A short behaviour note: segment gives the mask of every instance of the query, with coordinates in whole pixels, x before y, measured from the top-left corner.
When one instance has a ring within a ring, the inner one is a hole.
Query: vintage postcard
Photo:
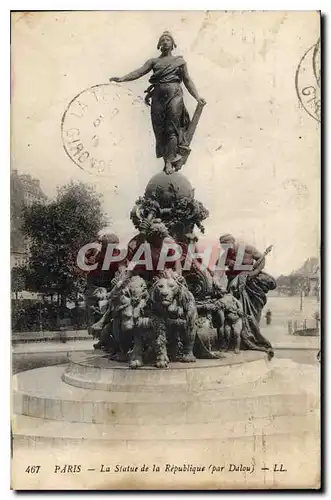
[[[16,490],[172,490],[319,489],[321,485],[320,414],[320,216],[321,65],[320,12],[312,11],[37,11],[11,13],[11,270],[12,282],[11,487]]]

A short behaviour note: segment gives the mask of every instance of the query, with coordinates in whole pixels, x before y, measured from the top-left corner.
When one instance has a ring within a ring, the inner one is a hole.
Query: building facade
[[[24,250],[22,251],[11,251],[11,257],[10,255],[11,261],[11,268],[24,266],[28,261],[29,257],[28,252],[28,250]]]
[[[40,180],[35,178],[28,174],[18,174],[17,169],[12,172],[17,174],[23,186],[24,205],[29,206],[35,203],[44,203],[47,201],[47,197],[43,192],[40,185]]]
[[[22,207],[27,206],[29,207],[36,203],[47,203],[47,197],[44,193],[40,185],[40,180],[35,178],[28,174],[19,174],[17,170],[13,169],[11,173],[11,268],[21,266],[27,264],[29,257],[29,242],[21,230],[22,218]]]

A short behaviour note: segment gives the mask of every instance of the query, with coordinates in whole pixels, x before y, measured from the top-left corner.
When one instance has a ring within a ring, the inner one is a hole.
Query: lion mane
[[[155,340],[156,353],[157,361],[156,366],[161,367],[167,367],[169,360],[168,356],[173,360],[177,359],[178,350],[180,344],[182,349],[181,360],[185,362],[192,362],[196,360],[193,354],[193,349],[196,333],[197,311],[194,297],[188,288],[185,279],[175,271],[171,269],[167,269],[154,278],[154,282],[150,290],[151,317],[152,327],[156,335]]]
[[[169,314],[170,317],[185,317],[191,308],[195,306],[195,301],[193,296],[187,286],[185,278],[172,269],[167,269],[154,278],[152,286],[150,290],[150,298],[152,309],[157,313]],[[166,305],[162,304],[162,300],[166,300]]]

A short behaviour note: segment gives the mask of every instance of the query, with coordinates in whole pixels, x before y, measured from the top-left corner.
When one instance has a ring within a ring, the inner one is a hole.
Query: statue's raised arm
[[[111,82],[118,82],[118,83],[122,82],[133,81],[138,79],[146,74],[151,71],[153,63],[153,59],[150,59],[140,68],[131,72],[126,75],[122,77],[112,77],[108,80]]]
[[[166,173],[170,173],[180,168],[183,164],[190,151],[189,144],[193,134],[196,123],[191,134],[187,134],[190,123],[190,118],[183,101],[183,91],[181,85],[182,81],[188,91],[202,107],[207,102],[200,96],[188,72],[186,63],[182,56],[173,56],[172,51],[176,46],[174,39],[170,33],[166,31],[160,37],[157,47],[161,52],[160,56],[149,60],[140,68],[122,77],[111,77],[110,82],[124,82],[136,80],[153,70],[153,74],[149,81],[150,85],[146,91],[145,103],[151,106],[151,116],[153,129],[156,141],[156,156],[164,158],[164,169]]]

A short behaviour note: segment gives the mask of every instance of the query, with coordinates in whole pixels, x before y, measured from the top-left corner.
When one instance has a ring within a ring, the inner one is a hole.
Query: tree
[[[24,290],[26,285],[26,268],[24,267],[20,267],[16,266],[18,267],[13,267],[11,271],[11,291],[15,293],[16,297],[16,301],[18,298],[18,292],[20,292]]]
[[[58,190],[56,199],[46,205],[36,204],[25,208],[23,213],[24,223],[22,229],[30,241],[30,257],[27,272],[27,286],[29,290],[49,295],[57,294],[61,305],[65,305],[67,298],[76,299],[79,292],[83,291],[85,280],[76,265],[77,252],[83,245],[94,240],[97,234],[106,223],[101,204],[101,196],[97,194],[93,188],[85,184],[72,182]]]

